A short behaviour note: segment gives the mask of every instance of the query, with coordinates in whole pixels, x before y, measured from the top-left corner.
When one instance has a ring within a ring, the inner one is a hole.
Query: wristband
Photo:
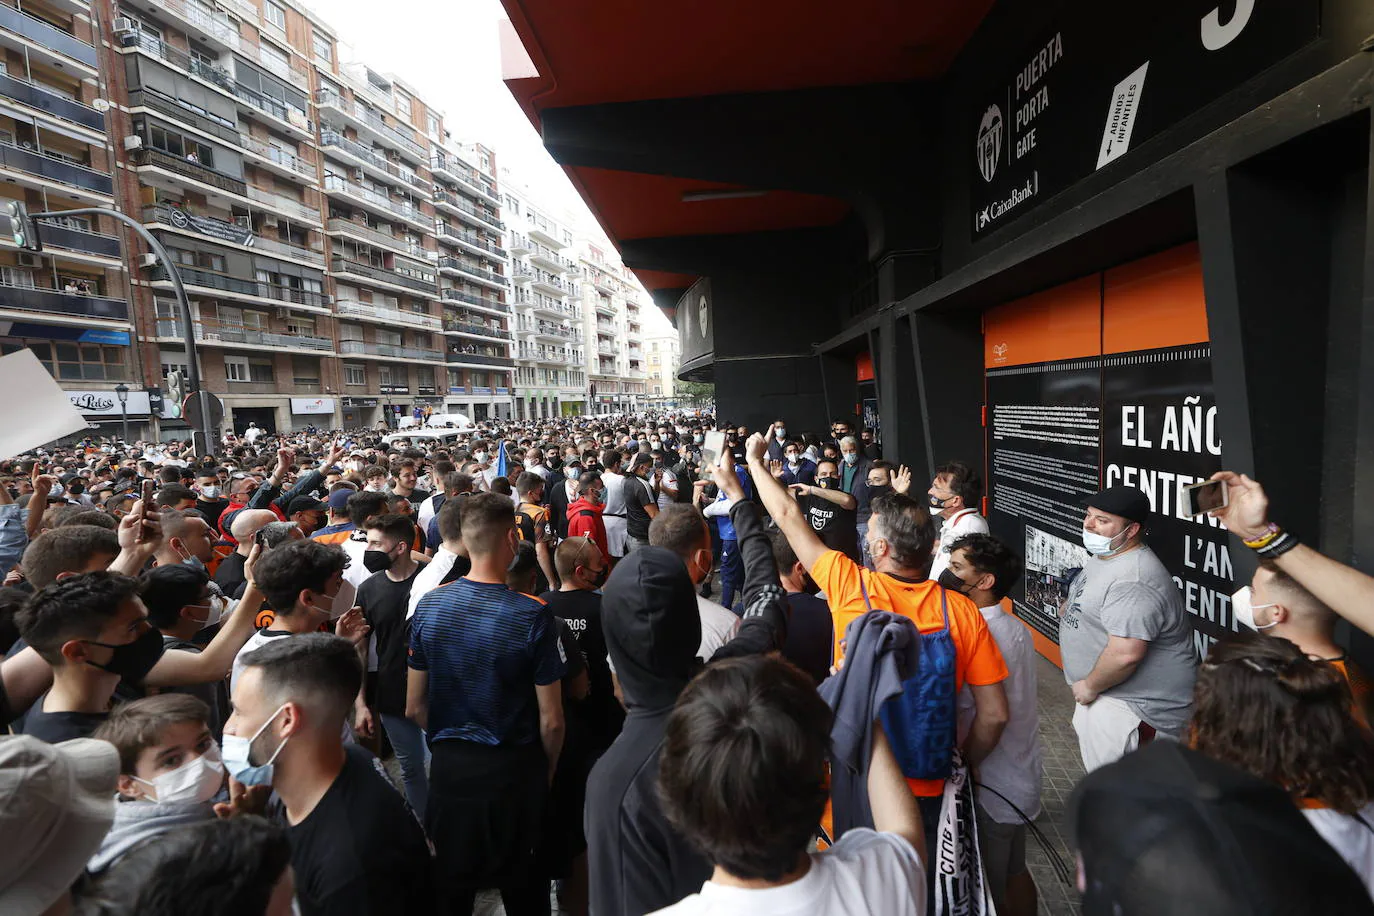
[[[1299,540],[1291,532],[1283,531],[1264,547],[1256,551],[1258,556],[1266,560],[1273,560],[1297,546]]]
[[[1281,528],[1270,521],[1260,536],[1254,539],[1242,539],[1244,544],[1252,549],[1258,550],[1263,548],[1274,541],[1283,533]]]

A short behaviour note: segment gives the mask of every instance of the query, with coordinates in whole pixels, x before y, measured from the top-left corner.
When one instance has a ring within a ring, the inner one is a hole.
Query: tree
[[[708,383],[685,381],[677,381],[674,391],[676,397],[683,401],[695,404],[700,404],[714,400],[714,383]]]

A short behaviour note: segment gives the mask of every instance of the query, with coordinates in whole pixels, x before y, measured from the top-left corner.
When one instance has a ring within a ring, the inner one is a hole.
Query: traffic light
[[[6,211],[10,221],[11,238],[16,246],[29,251],[39,252],[43,250],[41,239],[36,222],[30,218],[25,204],[20,201],[8,201]]]

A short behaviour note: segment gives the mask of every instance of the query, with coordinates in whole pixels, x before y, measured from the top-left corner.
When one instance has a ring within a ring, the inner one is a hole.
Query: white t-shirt
[[[236,655],[232,664],[230,688],[231,695],[244,666],[243,659],[249,653],[268,644],[274,639],[289,638],[290,634],[283,632],[270,632],[265,629],[260,629],[249,638]]]
[[[1374,897],[1374,821],[1374,803],[1368,803],[1358,813],[1358,818],[1330,809],[1303,809],[1302,813],[1323,838],[1360,877]]]
[[[997,745],[979,767],[980,782],[999,793],[1033,820],[1041,812],[1042,750],[1038,730],[1037,682],[1033,641],[1025,625],[997,605],[979,609],[1008,667],[1009,677],[1002,682],[1008,700],[1009,718]],[[1018,825],[1024,822],[1006,801],[989,791],[975,790],[978,802],[991,819],[1001,824]],[[960,692],[958,700],[959,738],[961,745],[976,712],[971,691],[967,685]]]
[[[435,500],[444,494],[440,492],[432,495],[422,502],[418,510],[418,515],[417,526],[422,534],[427,534],[429,522],[436,516]]]
[[[412,583],[408,601],[407,620],[412,617],[421,598],[438,586],[453,567],[458,556],[441,545],[430,562],[423,567]]]
[[[926,912],[926,879],[923,864],[913,847],[902,837],[862,828],[850,829],[831,849],[810,855],[811,867],[802,878],[784,886],[761,889],[736,888],[706,881],[701,891],[656,912],[673,916],[815,916],[850,916],[854,914],[880,914],[884,916],[923,916]]]
[[[947,519],[939,535],[939,544],[934,556],[931,570],[928,578],[934,582],[947,567],[949,561],[950,545],[963,536],[976,533],[990,533],[986,519],[972,509],[964,509]]]
[[[725,607],[698,594],[697,601],[701,623],[702,639],[697,655],[704,661],[709,661],[713,654],[735,636],[740,623],[740,618]]]
[[[661,485],[676,490],[678,486],[677,477],[672,470],[664,468]],[[673,497],[669,496],[668,493],[660,489],[657,495],[657,506],[661,510],[676,501]]]

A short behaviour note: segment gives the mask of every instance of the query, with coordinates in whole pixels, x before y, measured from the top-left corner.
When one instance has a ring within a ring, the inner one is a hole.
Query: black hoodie
[[[701,636],[696,593],[681,557],[665,549],[648,546],[630,554],[616,566],[603,592],[602,619],[606,643],[628,710],[623,731],[593,769],[588,782],[584,820],[588,845],[591,913],[595,916],[637,916],[663,908],[698,890],[711,874],[712,864],[668,825],[657,799],[658,759],[667,719],[681,691],[702,666],[696,656]],[[743,500],[730,509],[746,570],[745,611],[737,636],[715,653],[711,661],[779,649],[785,640],[787,605],[767,538],[754,505]]]

